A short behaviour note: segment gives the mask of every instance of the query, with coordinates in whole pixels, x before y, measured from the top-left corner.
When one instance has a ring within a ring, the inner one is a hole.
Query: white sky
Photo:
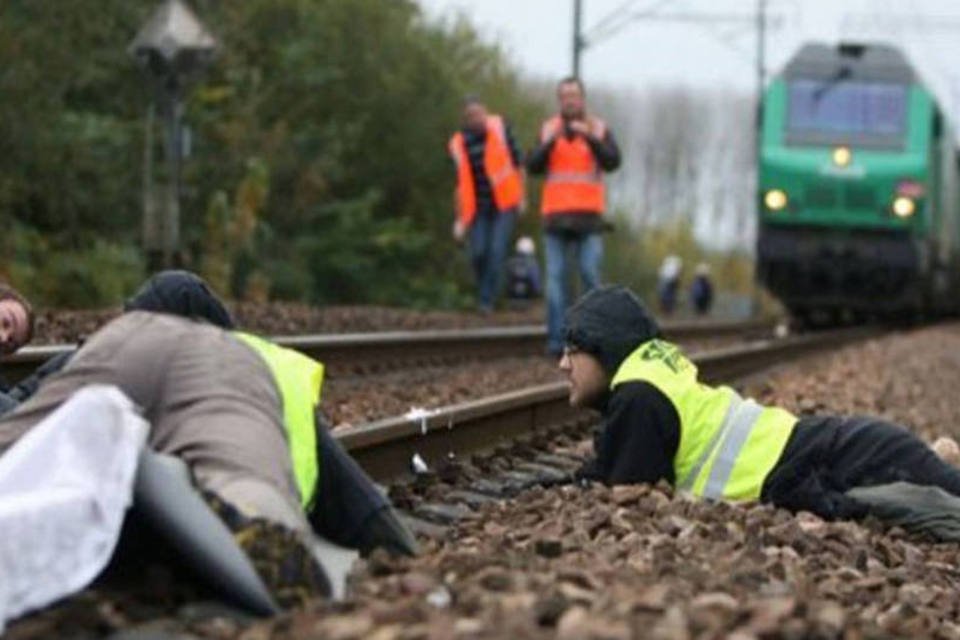
[[[801,43],[810,40],[884,38],[906,47],[914,63],[957,114],[960,101],[960,0],[768,0],[768,14],[773,24],[767,36],[767,70],[776,72]],[[633,21],[618,33],[587,49],[582,60],[582,75],[588,83],[641,89],[652,84],[677,84],[708,87],[731,86],[750,92],[755,85],[754,57],[756,40],[753,22],[678,23],[646,19]],[[464,12],[489,40],[501,42],[517,65],[532,74],[554,79],[571,72],[572,0],[418,0],[429,16],[442,17]],[[659,14],[754,16],[757,0],[583,0],[585,33],[608,15],[656,9]],[[897,17],[914,16],[914,24]]]

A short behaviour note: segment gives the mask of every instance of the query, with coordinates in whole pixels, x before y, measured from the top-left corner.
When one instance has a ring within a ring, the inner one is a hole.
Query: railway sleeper
[[[422,519],[442,525],[453,525],[460,521],[477,517],[476,513],[473,509],[462,502],[454,502],[452,503],[426,503],[420,504],[415,507],[413,515]]]

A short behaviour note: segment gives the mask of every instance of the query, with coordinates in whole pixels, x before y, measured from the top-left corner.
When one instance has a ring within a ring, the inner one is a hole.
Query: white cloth
[[[145,444],[150,425],[140,417],[132,402],[115,386],[97,385],[82,389],[19,440],[0,459],[0,634],[6,621],[53,602],[85,587],[104,569],[114,551],[126,510],[132,501],[132,490],[139,454]]]

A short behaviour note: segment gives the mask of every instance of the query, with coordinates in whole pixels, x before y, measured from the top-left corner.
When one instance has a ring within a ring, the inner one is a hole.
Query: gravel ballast
[[[176,604],[197,594],[174,597],[158,587],[165,606],[145,606],[132,593],[97,592],[10,626],[8,638],[51,637],[71,623],[98,636],[122,630],[125,638],[196,637],[253,640],[297,638],[373,639],[520,638],[887,638],[960,638],[960,546],[926,541],[876,523],[826,522],[808,514],[795,515],[765,505],[737,506],[693,501],[662,486],[608,487],[604,486],[533,488],[510,500],[488,501],[441,538],[424,540],[424,553],[416,559],[393,560],[377,553],[362,563],[353,576],[354,596],[346,603],[323,603],[270,620],[252,622],[220,609],[185,609]],[[745,384],[743,391],[765,403],[778,404],[799,414],[868,413],[909,426],[928,441],[941,434],[960,432],[960,324],[923,329],[874,340],[794,364]]]

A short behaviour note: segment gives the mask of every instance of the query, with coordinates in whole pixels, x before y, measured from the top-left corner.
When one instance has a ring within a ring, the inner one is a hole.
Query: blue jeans
[[[485,209],[477,212],[469,231],[469,247],[470,257],[478,289],[478,303],[481,309],[492,309],[500,292],[505,262],[517,215],[515,210],[500,212],[493,209]]]
[[[575,255],[584,292],[598,286],[600,282],[600,269],[603,256],[603,241],[600,233],[579,234],[545,231],[544,242],[546,258],[546,281],[548,352],[558,354],[562,353],[564,338],[564,314],[570,302],[570,271],[572,267],[571,252]]]

